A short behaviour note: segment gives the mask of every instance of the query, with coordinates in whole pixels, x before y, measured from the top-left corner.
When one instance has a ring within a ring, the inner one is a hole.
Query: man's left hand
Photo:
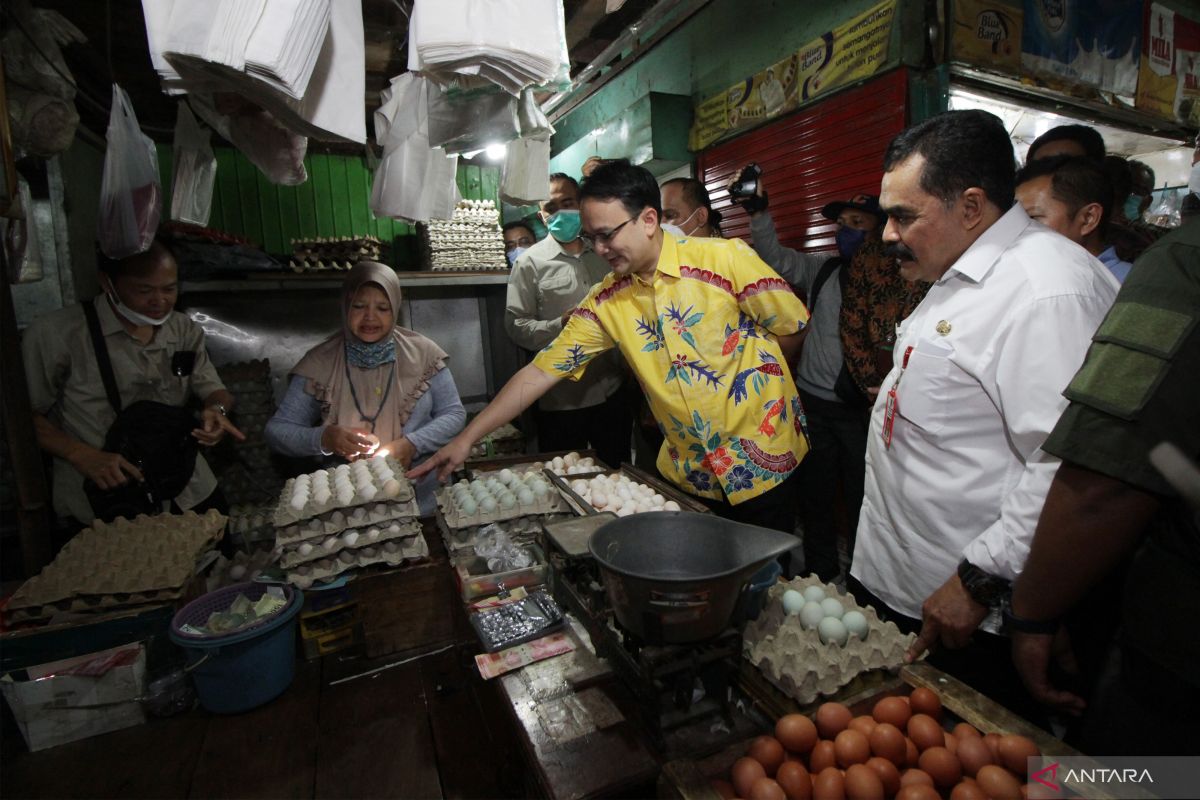
[[[192,435],[202,446],[213,446],[220,442],[227,433],[240,442],[246,440],[246,436],[224,415],[214,407],[206,407],[201,414],[201,427],[192,430]]]
[[[940,644],[950,649],[959,649],[968,645],[973,633],[987,616],[989,608],[975,601],[968,592],[957,575],[953,576],[923,602],[922,610],[923,624],[919,636],[906,654],[906,661],[911,663],[927,651],[932,651]]]

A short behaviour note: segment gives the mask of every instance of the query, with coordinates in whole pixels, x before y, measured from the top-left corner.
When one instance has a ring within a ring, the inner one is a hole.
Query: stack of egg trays
[[[450,486],[440,488],[435,495],[439,511],[439,516],[447,527],[454,529],[473,527],[529,516],[538,516],[569,511],[568,507],[552,481],[548,481],[550,491],[542,498],[535,497],[532,503],[518,503],[511,509],[497,508],[489,513],[478,509],[472,514],[465,514],[454,500]]]
[[[380,545],[374,544],[359,548],[342,549],[335,558],[326,557],[316,561],[303,563],[288,572],[288,581],[297,588],[306,589],[316,582],[329,580],[350,570],[380,564],[396,567],[406,562],[427,558],[429,554],[428,545],[418,529],[417,535],[389,540]]]
[[[280,567],[290,570],[302,564],[337,555],[345,551],[357,551],[374,545],[380,547],[387,541],[410,538],[421,534],[421,525],[411,517],[386,521],[368,528],[345,530],[339,533],[330,534],[320,539],[314,538],[286,548],[280,556]]]
[[[275,504],[242,504],[231,506],[227,531],[234,545],[242,549],[250,549],[261,543],[269,543],[274,544],[277,534],[273,521]]]
[[[361,497],[357,491],[350,502],[341,504],[334,493],[325,503],[318,503],[311,497],[302,509],[293,508],[290,502],[297,478],[289,479],[284,486],[275,509],[274,520],[276,527],[282,528],[336,509],[352,508],[369,503],[390,500],[404,502],[412,500],[415,496],[412,486],[404,475],[406,469],[395,459],[387,455],[386,462],[393,475],[392,479],[398,484],[396,493],[390,495],[383,491],[383,487],[371,471],[373,487],[378,491],[371,499]],[[316,473],[309,473],[310,478]]]

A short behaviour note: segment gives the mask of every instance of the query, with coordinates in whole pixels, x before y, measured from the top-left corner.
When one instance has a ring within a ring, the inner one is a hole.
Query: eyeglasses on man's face
[[[586,244],[594,249],[597,244],[609,245],[619,232],[623,228],[631,222],[638,218],[639,215],[635,215],[613,228],[607,232],[601,232],[590,234],[580,234],[580,238]]]
[[[505,252],[510,251],[519,247],[527,248],[533,245],[536,241],[530,236],[521,236],[518,238],[505,240]]]

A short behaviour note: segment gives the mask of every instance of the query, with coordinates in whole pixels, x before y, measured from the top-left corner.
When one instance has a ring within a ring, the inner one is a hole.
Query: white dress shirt
[[[983,234],[933,286],[917,309],[898,326],[894,365],[874,406],[866,460],[866,484],[851,572],[863,585],[897,611],[919,620],[923,601],[954,574],[962,557],[990,574],[1013,580],[1022,570],[1047,491],[1060,462],[1040,449],[1068,402],[1061,394],[1081,364],[1092,337],[1120,287],[1110,273],[1084,249],[1029,218],[1017,204]],[[894,386],[899,400],[889,447],[883,437],[887,393]],[[993,613],[983,628],[997,630]],[[907,368],[901,366],[910,347]]]

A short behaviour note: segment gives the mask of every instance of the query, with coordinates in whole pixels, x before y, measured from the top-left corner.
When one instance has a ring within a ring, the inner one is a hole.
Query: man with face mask
[[[103,260],[100,276],[101,295],[84,303],[92,305],[123,409],[142,399],[182,408],[194,399],[201,404],[200,424],[190,433],[200,445],[214,446],[228,434],[240,440],[245,438],[228,418],[235,399],[224,387],[205,351],[203,330],[185,315],[173,310],[179,289],[176,261],[166,246],[156,239],[147,251],[118,261]],[[23,354],[38,444],[54,458],[53,491],[55,512],[86,526],[96,518],[84,488],[85,478],[103,490],[111,490],[145,478],[139,469],[120,454],[103,450],[107,433],[118,416],[109,399],[89,328],[88,313],[83,304],[71,306],[35,320],[22,337]],[[196,456],[192,478],[172,502],[180,510],[203,510],[224,505],[214,475],[202,457]]]
[[[707,190],[703,183],[694,178],[675,178],[661,184],[661,198],[663,213],[662,230],[680,237],[698,237],[721,238],[720,222],[721,218],[720,212],[712,208]]]
[[[872,377],[864,387],[850,374],[839,319],[845,302],[856,298],[849,293],[852,261],[867,242],[877,251],[885,218],[875,196],[859,194],[846,201],[829,203],[822,210],[822,216],[837,223],[836,237],[838,255],[802,252],[780,245],[770,213],[766,210],[767,194],[760,177],[756,194],[743,203],[751,214],[752,244],[764,261],[807,297],[812,316],[795,379],[809,421],[810,453],[800,467],[799,489],[805,569],[828,582],[839,577],[838,530],[833,499],[840,481],[846,504],[848,553],[854,549],[854,527],[862,500],[868,416],[871,396],[868,390],[879,383]],[[888,283],[895,283],[904,297],[911,291],[892,271],[874,271]],[[860,280],[853,285],[861,292],[867,288]],[[889,318],[888,328],[899,320]]]
[[[550,175],[550,197],[541,206],[541,216],[550,234],[511,259],[513,266],[507,289],[505,328],[512,341],[534,354],[555,339],[580,301],[609,271],[607,264],[580,239],[579,183],[564,173]],[[619,355],[614,351],[596,360],[579,382],[563,382],[540,399],[536,413],[539,449],[543,452],[594,448],[601,459],[614,467],[631,459],[632,410],[622,394],[623,377]],[[506,231],[506,245],[511,237]]]

